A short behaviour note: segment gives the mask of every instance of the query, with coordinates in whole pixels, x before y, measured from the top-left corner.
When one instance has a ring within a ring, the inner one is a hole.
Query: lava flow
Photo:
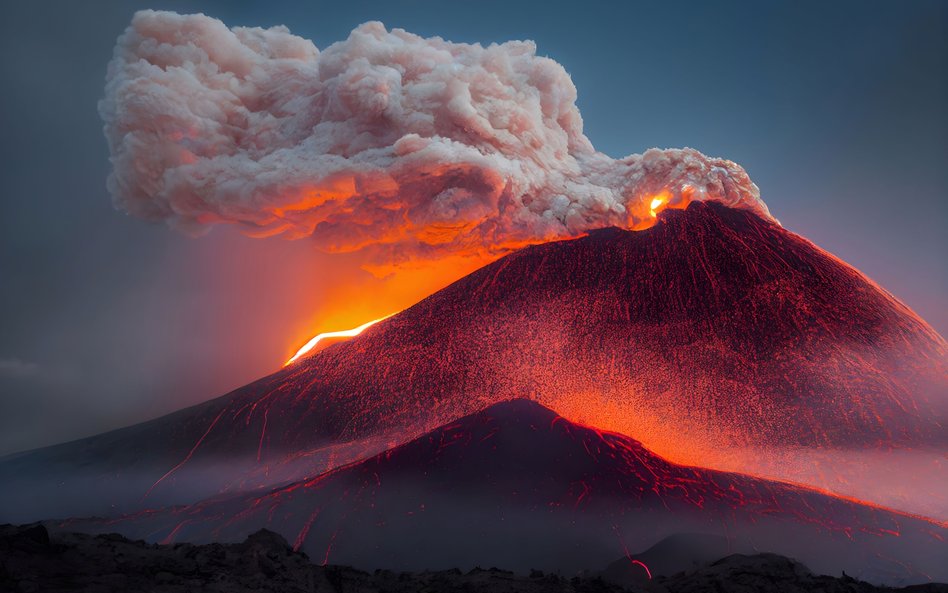
[[[865,276],[801,237],[751,212],[696,200],[682,210],[674,200],[658,206],[657,223],[643,231],[604,229],[577,239],[524,248],[479,269],[350,340],[299,359],[282,370],[221,397],[146,424],[0,463],[0,481],[25,483],[48,477],[56,486],[48,501],[0,494],[0,506],[28,508],[34,521],[40,508],[62,513],[62,482],[74,493],[86,475],[120,475],[123,467],[141,468],[143,489],[130,493],[91,482],[88,499],[73,495],[74,515],[140,509],[142,493],[172,468],[179,468],[149,493],[150,504],[178,504],[240,485],[255,487],[286,483],[361,459],[515,395],[533,399],[571,420],[628,435],[675,463],[764,474],[944,519],[946,497],[933,487],[944,474],[926,452],[945,449],[947,343],[931,327]],[[872,474],[924,467],[897,480],[873,480]],[[819,463],[804,464],[798,451],[826,453]],[[61,466],[76,474],[68,480],[50,470]]]
[[[353,329],[320,333],[310,340],[303,346],[289,359],[284,363],[284,367],[289,365],[312,350],[320,341],[332,338],[348,338],[357,336],[370,327],[394,315],[394,313],[365,323]]]
[[[411,441],[345,467],[263,491],[212,497],[196,504],[142,512],[109,520],[75,520],[65,524],[71,529],[113,532],[167,542],[239,541],[263,526],[279,533],[299,549],[326,562],[414,569],[504,563],[517,571],[534,568],[575,570],[621,554],[636,564],[628,549],[643,549],[672,534],[712,533],[735,548],[753,545],[803,559],[817,570],[863,574],[877,570],[879,579],[902,579],[919,582],[947,574],[937,550],[948,531],[945,525],[798,486],[748,476],[674,464],[657,455],[632,438],[571,422],[536,402],[522,399],[499,403],[435,429]],[[639,560],[647,579],[652,570]]]
[[[297,350],[295,354],[284,363],[284,367],[288,366],[311,351],[322,341],[334,338],[351,338],[357,336],[370,327],[393,316],[395,312],[388,315],[365,323],[353,329],[326,332],[318,334]],[[667,189],[655,195],[649,200],[649,215],[656,220],[660,211],[669,204],[672,199],[672,194]],[[682,204],[678,204],[677,208],[683,208]],[[683,206],[687,206],[687,202],[683,202]]]

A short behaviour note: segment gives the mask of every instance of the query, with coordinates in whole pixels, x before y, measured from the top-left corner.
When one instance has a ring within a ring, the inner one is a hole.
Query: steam
[[[514,41],[485,47],[424,38],[374,22],[359,25],[346,40],[319,51],[310,41],[290,34],[287,28],[230,28],[208,16],[141,11],[118,40],[108,72],[104,99],[99,104],[114,167],[107,184],[116,206],[139,218],[162,221],[193,234],[215,223],[238,223],[248,234],[311,237],[328,252],[370,249],[380,261],[433,257],[447,254],[496,253],[521,245],[577,235],[589,229],[612,225],[638,229],[654,222],[648,202],[663,191],[669,207],[681,207],[691,200],[714,200],[770,217],[757,189],[743,169],[731,161],[707,157],[694,150],[651,150],[617,160],[597,151],[583,133],[576,89],[562,65],[538,55],[532,41]]]

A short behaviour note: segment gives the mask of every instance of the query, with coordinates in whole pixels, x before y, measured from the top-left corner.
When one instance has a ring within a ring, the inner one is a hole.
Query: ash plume
[[[206,16],[142,10],[119,38],[108,68],[105,95],[99,106],[114,165],[107,184],[116,207],[138,217],[163,222],[188,233],[198,233],[216,223],[237,223],[249,234],[312,238],[322,250],[337,252],[367,249],[378,262],[433,258],[448,254],[492,254],[535,242],[575,236],[606,225],[640,229],[653,223],[650,202],[659,193],[668,207],[680,207],[694,200],[714,200],[770,217],[756,186],[739,165],[689,149],[651,150],[616,160],[598,151],[584,134],[575,86],[561,64],[537,54],[533,41],[514,41],[486,46],[421,37],[371,21],[356,28],[347,39],[321,51],[308,40],[293,35],[285,28],[228,28],[220,21]]]

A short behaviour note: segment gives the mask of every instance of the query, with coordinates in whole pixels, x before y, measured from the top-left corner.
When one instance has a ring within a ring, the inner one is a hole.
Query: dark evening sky
[[[231,26],[284,26],[322,48],[345,37],[358,24],[372,19],[425,36],[484,43],[526,38],[536,40],[539,52],[565,65],[578,89],[586,136],[614,158],[653,147],[691,147],[741,163],[760,188],[762,197],[782,224],[851,263],[910,306],[944,335],[948,330],[948,59],[948,5],[941,1],[739,2],[700,3],[608,2],[276,2],[26,2],[6,5],[0,25],[2,192],[4,212],[0,222],[0,454],[74,438],[143,420],[213,397],[275,369],[309,332],[388,313],[423,293],[367,276],[355,258],[317,254],[307,242],[251,239],[222,228],[196,240],[114,211],[105,188],[109,156],[96,108],[113,45],[137,8],[207,13]],[[339,313],[347,303],[358,312]]]

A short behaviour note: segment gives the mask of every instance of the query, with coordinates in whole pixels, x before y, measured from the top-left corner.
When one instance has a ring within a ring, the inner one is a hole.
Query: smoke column
[[[590,229],[609,225],[641,229],[653,223],[652,201],[660,194],[664,207],[682,207],[692,200],[714,200],[770,217],[757,188],[742,168],[731,161],[707,157],[694,150],[651,150],[616,160],[596,150],[584,134],[575,87],[562,65],[538,55],[534,43],[521,40],[487,46],[451,43],[436,37],[427,39],[373,21],[357,27],[348,38],[321,51],[308,40],[293,35],[285,28],[230,28],[210,17],[142,10],[119,38],[108,68],[105,95],[99,106],[114,167],[107,183],[116,207],[140,218],[161,221],[189,233],[198,233],[216,223],[237,223],[247,234],[313,238],[319,248],[331,252],[364,250],[379,265],[460,255],[497,254],[526,244],[576,236]]]

